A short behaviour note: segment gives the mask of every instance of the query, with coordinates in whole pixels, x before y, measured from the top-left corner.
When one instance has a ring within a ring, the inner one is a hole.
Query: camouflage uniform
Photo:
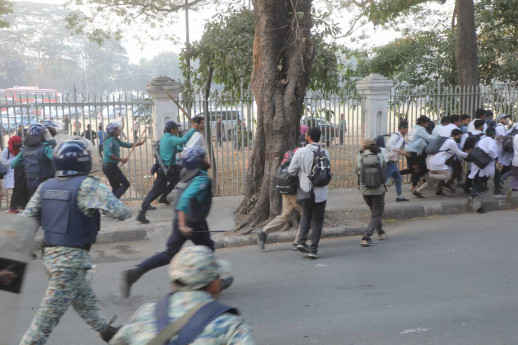
[[[92,268],[92,261],[89,252],[83,249],[60,246],[44,248],[43,261],[49,278],[49,282],[45,296],[29,328],[22,339],[20,345],[33,345],[44,344],[51,332],[67,309],[71,305],[91,328],[99,332],[106,328],[107,323],[98,306],[95,294],[86,278],[87,271]],[[105,185],[93,178],[86,178],[81,184],[77,197],[77,203],[81,211],[86,215],[92,215],[95,210],[99,209],[116,219],[123,220],[131,217],[131,212],[128,207],[118,200]],[[40,186],[21,215],[26,216],[39,216],[41,207],[40,198]]]
[[[171,323],[175,321],[194,307],[201,303],[214,300],[211,294],[201,289],[223,273],[221,260],[215,260],[214,253],[208,248],[204,246],[192,246],[181,250],[173,259],[169,267],[169,274],[175,291],[170,297],[168,315]],[[191,345],[251,345],[255,344],[249,327],[241,317],[229,313],[225,313],[215,319],[205,327],[203,331]],[[145,345],[157,335],[156,312],[156,302],[143,305],[111,340],[109,345]],[[182,280],[182,288],[174,284],[175,280]]]

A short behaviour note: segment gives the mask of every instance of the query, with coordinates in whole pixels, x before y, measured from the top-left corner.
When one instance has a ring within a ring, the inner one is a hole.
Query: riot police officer
[[[25,166],[25,172],[29,197],[33,195],[37,188],[41,183],[54,176],[55,172],[52,162],[53,147],[55,146],[55,142],[52,138],[52,136],[47,128],[40,124],[32,124],[29,129],[29,133],[24,140],[24,146],[19,154],[11,163],[12,169]]]
[[[31,324],[21,341],[21,345],[36,345],[44,344],[51,332],[67,309],[71,305],[91,328],[98,332],[106,343],[115,334],[117,329],[108,324],[101,312],[94,292],[86,278],[87,271],[93,267],[89,252],[91,245],[95,243],[100,226],[100,217],[99,210],[116,219],[123,220],[131,216],[131,210],[115,197],[106,186],[87,174],[91,171],[92,159],[87,144],[81,140],[68,140],[59,145],[54,152],[53,159],[57,177],[43,183],[38,188],[21,215],[38,218],[44,231],[44,239],[43,260],[49,280],[49,284],[44,299]]]
[[[156,171],[156,178],[152,188],[146,197],[136,218],[137,221],[145,224],[150,222],[146,218],[146,211],[150,209],[151,203],[160,196],[159,203],[170,204],[166,196],[174,189],[180,178],[180,170],[176,160],[176,154],[184,149],[182,145],[188,141],[196,130],[190,129],[183,137],[179,137],[179,129],[180,125],[173,121],[169,121],[165,123],[164,134],[160,140],[158,149],[155,153],[155,159],[159,162]]]
[[[108,135],[103,144],[103,163],[102,170],[108,179],[114,195],[119,199],[126,191],[130,185],[129,181],[118,166],[118,162],[126,163],[128,159],[120,157],[120,147],[130,148],[143,145],[145,141],[134,143],[122,142],[118,137],[121,133],[120,125],[115,122],[111,122],[106,128]]]
[[[175,218],[173,222],[172,233],[168,239],[166,250],[147,259],[133,269],[122,272],[121,291],[124,297],[129,297],[131,285],[139,279],[146,272],[159,267],[167,265],[178,252],[186,241],[190,240],[196,245],[202,245],[214,250],[214,246],[206,220],[210,210],[212,200],[211,181],[207,171],[210,166],[205,160],[205,150],[197,146],[193,146],[184,150],[181,160],[183,168],[181,172],[181,179],[176,188],[177,192],[175,203]],[[222,289],[228,288],[234,279],[230,276],[222,278]]]

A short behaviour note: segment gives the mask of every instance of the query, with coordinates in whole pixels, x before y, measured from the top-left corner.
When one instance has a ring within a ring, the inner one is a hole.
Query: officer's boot
[[[117,315],[115,315],[112,319],[107,325],[104,330],[100,331],[99,333],[103,341],[107,343],[109,343],[109,342],[118,331],[121,327],[122,326],[116,327],[111,326],[112,323],[117,319]]]
[[[146,210],[141,209],[138,214],[136,218],[137,221],[143,224],[145,224],[149,223],[149,220],[146,219]]]
[[[129,298],[130,294],[131,286],[145,273],[143,269],[138,266],[135,268],[123,271],[121,277],[121,293],[124,298]]]
[[[162,195],[158,200],[158,203],[169,205],[172,203],[168,201],[167,196]]]

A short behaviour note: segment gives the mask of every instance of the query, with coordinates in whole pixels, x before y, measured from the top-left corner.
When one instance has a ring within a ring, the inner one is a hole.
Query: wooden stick
[[[132,154],[137,146],[136,144],[140,142],[142,138],[142,140],[146,140],[147,139],[147,135],[146,137],[145,135],[143,139],[142,137],[145,133],[145,130],[138,139],[137,142],[135,142],[130,151],[126,159],[129,159]],[[124,161],[121,165],[121,167],[125,164]]]
[[[194,125],[194,123],[192,119],[187,112],[183,109],[175,98],[167,91],[164,92],[168,95],[168,96],[177,106],[183,113],[188,119],[191,123],[192,124]]]

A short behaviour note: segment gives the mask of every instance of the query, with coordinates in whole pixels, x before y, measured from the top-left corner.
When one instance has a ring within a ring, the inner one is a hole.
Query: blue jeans
[[[389,161],[386,165],[386,169],[385,171],[387,179],[391,178],[395,181],[397,194],[398,197],[402,195],[402,191],[401,176],[399,170],[399,169],[396,163],[392,161]]]

